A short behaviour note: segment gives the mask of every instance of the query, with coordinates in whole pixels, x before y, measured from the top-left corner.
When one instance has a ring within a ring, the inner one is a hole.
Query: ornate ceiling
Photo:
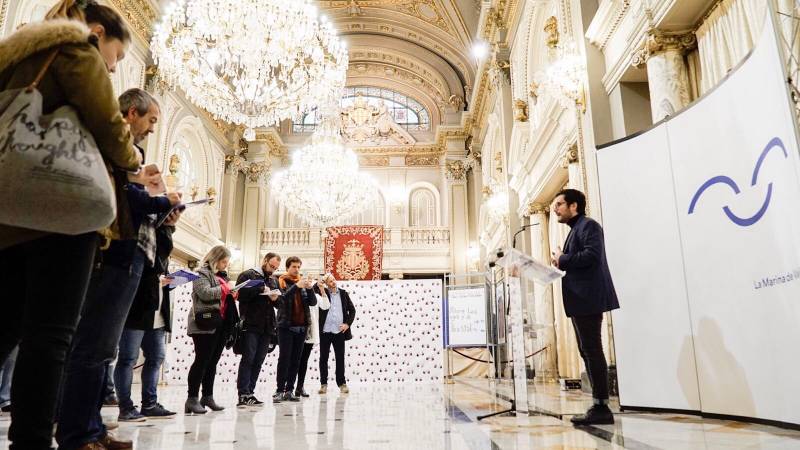
[[[430,110],[434,124],[440,123],[444,113],[460,109],[465,102],[464,87],[473,85],[476,66],[470,50],[472,37],[477,27],[478,0],[319,0],[320,6],[329,13],[350,46],[350,58],[349,85],[370,84],[395,89],[415,98]]]

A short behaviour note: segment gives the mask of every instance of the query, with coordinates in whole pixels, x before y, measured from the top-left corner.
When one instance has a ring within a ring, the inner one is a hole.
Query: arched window
[[[413,190],[410,196],[409,209],[410,216],[409,223],[411,227],[428,227],[437,225],[436,216],[436,200],[434,195],[429,189],[422,188]]]
[[[343,96],[340,102],[340,107],[345,108],[352,105],[358,95],[371,104],[376,106],[385,105],[395,122],[408,131],[425,131],[430,130],[430,116],[427,110],[417,101],[401,93],[388,89],[365,86],[345,88]],[[293,125],[293,132],[298,133],[313,132],[320,120],[320,114],[316,108],[308,113],[298,122]]]

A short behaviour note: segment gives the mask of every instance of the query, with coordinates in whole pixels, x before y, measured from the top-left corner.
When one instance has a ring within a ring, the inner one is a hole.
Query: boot
[[[200,404],[209,408],[213,411],[221,411],[225,409],[225,408],[217,404],[214,400],[213,396],[205,396],[200,399]]]
[[[612,412],[607,405],[593,405],[587,412],[586,414],[572,417],[571,421],[574,425],[579,426],[610,424],[614,424],[614,417]]]
[[[199,402],[197,397],[189,397],[185,404],[185,414],[205,414],[206,410]]]

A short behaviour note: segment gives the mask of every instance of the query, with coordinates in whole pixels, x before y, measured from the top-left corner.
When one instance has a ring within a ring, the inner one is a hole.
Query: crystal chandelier
[[[338,126],[333,118],[325,118],[311,139],[311,143],[293,152],[291,164],[289,168],[274,175],[271,181],[272,188],[277,198],[287,209],[313,226],[326,226],[340,223],[345,219],[364,210],[375,197],[377,187],[371,175],[360,172],[356,154],[343,146]]]
[[[207,110],[216,118],[247,127],[247,135],[253,135],[256,127],[273,125],[284,119],[297,119],[317,106],[338,98],[345,83],[348,58],[345,43],[339,39],[330,21],[324,16],[318,18],[316,7],[307,0],[175,0],[168,7],[161,23],[156,27],[151,45],[153,57],[164,80],[171,85],[180,87],[195,104]]]

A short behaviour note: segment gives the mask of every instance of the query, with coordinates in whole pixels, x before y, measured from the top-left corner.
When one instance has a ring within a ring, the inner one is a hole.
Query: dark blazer
[[[352,339],[351,329],[355,318],[356,312],[355,308],[349,296],[348,292],[341,288],[338,288],[342,305],[343,317],[343,322],[348,325],[348,329],[344,334],[346,340]],[[323,332],[324,326],[329,310],[326,310],[319,308],[319,321],[320,335]],[[331,299],[330,290],[325,289],[325,293],[330,301]]]
[[[562,292],[565,312],[568,317],[598,314],[619,308],[619,304],[608,266],[605,251],[603,232],[602,227],[594,220],[582,215],[569,225],[572,227],[564,245],[563,254],[559,259],[559,268],[567,273],[562,280]]]
[[[275,310],[278,306],[278,299],[274,303],[269,296],[260,295],[264,290],[264,286],[249,288],[243,288],[239,290],[238,298],[240,309],[240,313],[244,321],[244,331],[256,331],[263,334],[276,335],[276,319]],[[237,279],[236,283],[239,284],[252,279],[264,280],[268,290],[278,289],[278,285],[277,280],[273,277],[266,277],[261,273],[254,269],[248,269],[240,274]]]
[[[291,321],[294,304],[294,296],[298,289],[295,283],[288,280],[286,281],[287,288],[282,290],[282,294],[278,299],[277,324],[277,328],[288,328],[292,326]],[[307,327],[311,324],[310,310],[310,306],[316,306],[317,300],[312,289],[300,289],[301,298],[304,306],[305,320],[305,326]]]

